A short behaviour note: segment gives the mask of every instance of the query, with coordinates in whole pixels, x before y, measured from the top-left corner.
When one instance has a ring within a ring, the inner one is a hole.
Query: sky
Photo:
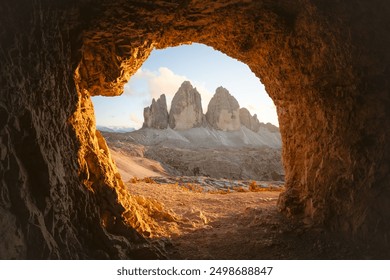
[[[143,119],[143,109],[151,104],[153,98],[157,99],[163,92],[167,98],[168,111],[172,99],[183,81],[188,80],[195,87],[201,95],[202,99],[203,112],[206,113],[209,101],[214,94],[217,87],[222,86],[228,90],[238,101],[240,106],[248,109],[252,115],[256,114],[261,122],[269,122],[278,126],[278,122],[275,105],[266,92],[260,81],[251,71],[248,66],[210,47],[200,44],[191,44],[159,50],[154,50],[138,71],[133,75],[125,86],[123,94],[118,97],[92,97],[95,110],[96,122],[98,126],[117,127],[132,127],[136,129],[142,127]]]

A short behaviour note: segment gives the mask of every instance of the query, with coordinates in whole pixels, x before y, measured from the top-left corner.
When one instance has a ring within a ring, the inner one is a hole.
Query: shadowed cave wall
[[[390,186],[390,156],[388,143],[390,139],[390,52],[390,4],[383,0],[365,1],[308,0],[286,1],[190,1],[44,1],[7,1],[0,2],[0,57],[1,61],[0,90],[0,225],[1,231],[0,258],[163,258],[164,254],[162,247],[150,244],[143,236],[151,233],[146,207],[126,192],[103,139],[95,129],[91,95],[120,95],[124,85],[153,49],[193,42],[209,45],[247,64],[265,85],[277,108],[283,143],[283,158],[286,175],[286,192],[279,198],[279,207],[286,215],[312,225],[318,225],[371,246],[389,246]]]

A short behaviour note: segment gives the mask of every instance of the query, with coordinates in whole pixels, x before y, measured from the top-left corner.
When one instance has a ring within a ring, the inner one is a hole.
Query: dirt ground
[[[132,183],[128,182],[128,188],[132,194],[153,201],[168,214],[155,217],[158,224],[151,234],[151,238],[157,241],[163,240],[170,259],[370,259],[379,257],[355,245],[348,244],[340,239],[329,235],[320,229],[310,229],[286,219],[278,210],[276,205],[280,190],[267,191],[263,190],[239,192],[229,191],[202,192],[201,188],[193,185],[183,186],[176,184],[160,184],[140,182]]]

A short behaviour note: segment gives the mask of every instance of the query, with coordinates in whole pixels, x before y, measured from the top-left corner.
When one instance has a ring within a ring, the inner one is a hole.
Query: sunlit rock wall
[[[92,103],[85,91],[78,91],[74,81],[79,79],[76,69],[81,57],[81,8],[59,7],[39,1],[2,1],[0,5],[2,29],[0,55],[1,62],[0,87],[0,157],[0,225],[1,231],[0,258],[30,259],[127,258],[152,258],[161,257],[133,227],[144,233],[147,229],[142,219],[143,209],[125,191],[119,175],[112,163],[105,142],[96,131]]]

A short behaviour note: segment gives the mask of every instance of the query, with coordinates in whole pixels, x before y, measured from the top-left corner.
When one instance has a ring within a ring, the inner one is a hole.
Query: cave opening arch
[[[279,201],[280,208],[289,216],[300,217],[308,224],[326,225],[331,228],[351,233],[367,233],[366,220],[377,219],[363,210],[366,199],[367,177],[357,183],[355,179],[360,170],[355,163],[364,160],[356,148],[366,136],[364,132],[348,128],[353,123],[359,126],[360,121],[354,112],[361,110],[361,103],[356,102],[363,97],[358,88],[360,78],[353,65],[353,38],[345,37],[346,25],[330,21],[326,10],[322,7],[302,2],[294,3],[273,3],[243,4],[235,11],[233,3],[222,6],[216,3],[205,9],[204,5],[193,3],[181,7],[173,17],[158,14],[156,21],[140,20],[128,29],[118,20],[112,23],[106,18],[96,20],[97,28],[86,33],[89,39],[84,45],[84,58],[92,57],[92,61],[83,59],[78,69],[81,79],[78,83],[79,88],[86,90],[91,94],[112,95],[120,94],[123,85],[131,74],[137,70],[153,48],[163,48],[190,42],[202,43],[222,52],[248,65],[265,85],[277,108],[283,142],[283,157],[286,173],[286,191]],[[113,32],[109,36],[99,37],[99,24],[108,24]],[[142,12],[154,14],[162,7],[150,7]],[[101,63],[94,64],[97,58]]]
[[[109,146],[115,150],[111,154],[118,159],[116,161],[123,180],[127,182],[133,176],[141,178],[148,176],[157,176],[161,172],[166,175],[177,175],[188,176],[201,175],[210,177],[243,180],[262,180],[283,181],[284,175],[280,152],[281,144],[275,107],[259,80],[246,65],[204,45],[194,44],[159,50],[154,50],[142,66],[124,87],[124,92],[121,96],[111,97],[96,96],[92,97],[95,112],[97,127],[107,138]],[[229,109],[234,116],[235,120],[225,120],[224,128],[218,127],[216,121],[206,119],[210,101],[220,86],[226,89],[220,92],[225,98],[214,99],[212,109],[219,115],[219,103],[226,101],[223,106],[234,106]],[[131,169],[131,164],[126,165],[122,156],[130,156],[129,161],[135,164],[132,158],[134,155],[140,163],[140,175]],[[142,146],[137,152],[128,153],[123,145],[129,137],[131,143]],[[182,122],[181,127],[175,127],[174,123],[170,124],[168,119],[173,119],[173,114]],[[224,150],[226,154],[217,158],[210,158],[207,151],[218,153]],[[146,162],[155,166],[153,170],[158,172],[147,172]],[[192,149],[178,139],[186,139],[192,143]],[[180,102],[172,103],[175,94],[182,96]],[[178,113],[184,111],[188,113],[180,120]],[[129,132],[133,130],[130,134],[115,134],[115,132]],[[185,81],[189,82],[189,86],[182,86]],[[172,112],[171,103],[176,108]],[[244,148],[248,149],[246,158]],[[163,156],[166,151],[170,157]],[[180,147],[185,150],[174,150]]]
[[[117,203],[121,190],[121,183],[105,152],[104,144],[93,129],[93,119],[89,117],[91,110],[89,95],[119,95],[123,85],[140,66],[154,47],[162,48],[188,42],[199,42],[213,47],[247,64],[266,86],[277,107],[284,149],[283,156],[286,171],[287,191],[278,202],[283,212],[311,224],[321,224],[332,230],[365,241],[371,246],[389,247],[389,147],[390,132],[389,99],[389,21],[390,5],[380,0],[361,3],[352,9],[349,2],[317,0],[287,1],[163,1],[156,3],[145,1],[103,1],[70,3],[28,2],[21,14],[18,1],[1,1],[5,15],[0,18],[4,31],[0,34],[2,50],[0,125],[2,146],[1,161],[3,175],[2,188],[6,194],[3,210],[8,232],[17,232],[17,238],[10,234],[6,235],[8,247],[0,250],[4,256],[57,258],[105,256],[113,258],[136,256],[142,239],[121,222],[121,216],[138,212],[132,201]],[[40,158],[39,163],[46,172],[36,174],[35,167],[27,162],[32,156]],[[28,155],[23,147],[23,143],[36,143]],[[132,238],[116,238],[126,235]]]
[[[316,190],[319,179],[324,180],[329,175],[318,170],[328,168],[328,172],[332,173],[332,169],[319,164],[315,158],[317,145],[313,144],[319,141],[324,131],[319,131],[317,136],[315,132],[317,127],[327,127],[327,114],[323,89],[316,84],[324,75],[328,75],[329,79],[342,80],[349,78],[347,72],[340,75],[334,75],[336,65],[329,65],[329,59],[339,54],[325,45],[333,39],[337,39],[338,33],[330,33],[325,37],[321,35],[328,26],[323,26],[320,18],[313,21],[311,17],[315,10],[301,12],[299,5],[283,6],[268,4],[256,6],[257,13],[249,12],[251,5],[243,5],[242,9],[250,15],[244,18],[240,16],[241,11],[233,11],[229,8],[219,8],[216,3],[216,10],[209,14],[210,17],[206,25],[202,16],[187,26],[186,15],[179,15],[184,22],[166,18],[162,14],[158,19],[159,24],[156,28],[153,22],[139,22],[127,30],[115,21],[112,25],[112,34],[103,36],[98,32],[100,24],[108,24],[109,20],[105,18],[97,20],[95,30],[90,30],[86,36],[90,38],[83,44],[83,58],[76,72],[76,81],[80,92],[85,92],[89,95],[117,95],[122,93],[123,86],[142,64],[154,48],[163,48],[194,42],[205,44],[247,64],[265,85],[277,108],[284,147],[283,157],[286,168],[287,193],[280,201],[280,205],[289,216],[304,216],[306,221],[322,224],[326,218],[324,200],[315,198],[316,195],[323,196]],[[185,8],[200,16],[203,12],[203,5],[196,5]],[[311,172],[321,178],[310,178],[306,175],[307,182],[295,179]],[[342,54],[340,59],[347,63],[349,54]],[[150,13],[158,11],[151,7]],[[161,24],[166,27],[161,31]]]

